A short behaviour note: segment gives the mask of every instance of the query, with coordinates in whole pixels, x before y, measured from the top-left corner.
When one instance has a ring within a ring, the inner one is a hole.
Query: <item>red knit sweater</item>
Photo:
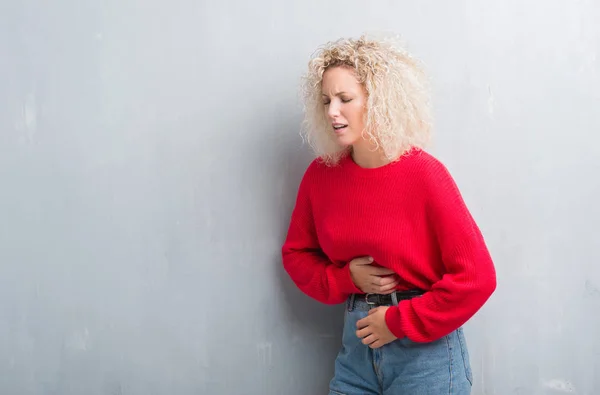
[[[322,303],[335,304],[344,302],[351,293],[362,293],[351,280],[348,262],[357,257],[372,256],[376,264],[396,271],[401,280],[398,290],[417,288],[427,291],[423,296],[406,301],[388,309],[385,317],[388,328],[398,338],[406,337],[417,342],[433,341],[457,329],[473,316],[491,296],[496,286],[495,268],[481,233],[467,208],[453,179],[443,164],[426,152],[415,149],[397,161],[378,168],[368,169],[359,167],[348,154],[338,165],[329,168],[317,159],[311,163],[301,181],[286,240],[282,248],[283,265],[293,281],[304,293]]]

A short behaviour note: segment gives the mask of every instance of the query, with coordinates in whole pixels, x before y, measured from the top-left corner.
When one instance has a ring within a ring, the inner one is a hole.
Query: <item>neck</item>
[[[358,166],[365,168],[375,168],[380,167],[386,165],[391,162],[384,156],[383,150],[379,149],[373,149],[373,147],[370,147],[365,144],[357,144],[352,147],[351,155],[354,161]]]

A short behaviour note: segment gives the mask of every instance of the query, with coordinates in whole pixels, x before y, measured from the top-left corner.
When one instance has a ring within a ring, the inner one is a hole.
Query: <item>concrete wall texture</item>
[[[433,83],[436,126],[432,152],[449,167],[483,231],[498,268],[498,291],[466,328],[475,378],[474,394],[505,395],[600,394],[600,204],[600,62],[600,3],[592,1],[496,1],[484,0],[397,2],[336,1],[227,1],[153,0],[59,1],[2,0],[0,12],[0,393],[9,395],[234,394],[325,394],[339,345],[342,319],[341,306],[322,306],[301,294],[282,271],[279,254],[300,178],[312,156],[298,135],[301,117],[297,87],[311,51],[326,41],[367,31],[393,31],[403,35],[412,51],[426,62]]]

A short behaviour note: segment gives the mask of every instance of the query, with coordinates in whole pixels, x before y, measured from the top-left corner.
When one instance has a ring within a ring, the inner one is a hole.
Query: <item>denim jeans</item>
[[[472,385],[472,374],[466,342],[461,328],[440,339],[427,343],[417,343],[405,338],[399,339],[376,349],[372,349],[362,343],[356,335],[356,321],[366,317],[371,306],[359,297],[352,297],[348,300],[345,316],[342,345],[335,362],[335,373],[330,383],[330,395],[470,395]]]

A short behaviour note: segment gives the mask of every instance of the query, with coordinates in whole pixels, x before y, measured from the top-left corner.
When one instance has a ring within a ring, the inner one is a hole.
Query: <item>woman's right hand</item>
[[[389,269],[377,266],[372,266],[373,258],[369,257],[358,257],[349,262],[349,268],[352,279],[357,288],[366,293],[389,294],[393,292],[398,284],[399,279],[395,272]]]

